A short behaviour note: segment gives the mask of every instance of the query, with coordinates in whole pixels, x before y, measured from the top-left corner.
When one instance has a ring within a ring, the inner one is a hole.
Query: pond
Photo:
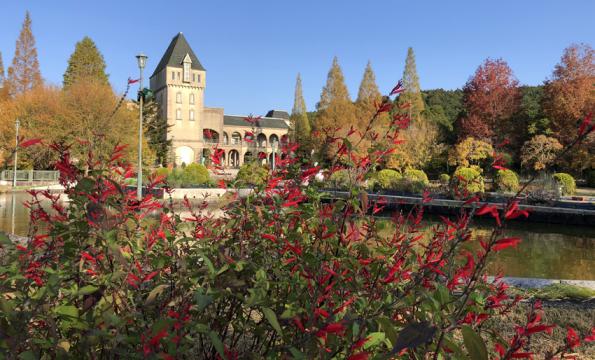
[[[581,226],[569,226],[534,223],[516,222],[510,224],[506,235],[519,237],[524,240],[515,248],[506,249],[498,254],[489,265],[489,273],[494,274],[500,271],[507,276],[583,280],[595,280],[595,227]],[[26,193],[5,193],[0,195],[0,231],[10,232],[20,235],[26,235],[28,230],[28,209],[22,204],[31,197]],[[476,235],[488,235],[492,222],[482,220],[474,222],[474,231]],[[438,221],[431,218],[428,221],[428,226]]]

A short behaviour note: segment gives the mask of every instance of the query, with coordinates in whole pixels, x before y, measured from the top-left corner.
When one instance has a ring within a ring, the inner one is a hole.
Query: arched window
[[[236,132],[235,131],[232,135],[232,140],[231,142],[233,145],[240,144],[242,140],[242,137],[240,133]]]
[[[189,104],[194,105],[195,103],[195,97],[194,93],[191,93],[189,96]]]
[[[190,121],[194,121],[195,120],[194,111],[195,110],[190,110],[189,113],[189,119]]]
[[[182,110],[180,109],[176,109],[176,120],[182,120]]]
[[[176,95],[176,103],[181,104],[182,102],[182,96],[181,92],[177,92]]]
[[[261,148],[266,148],[267,144],[267,139],[266,135],[262,134],[258,134],[257,139],[257,146]]]
[[[276,134],[272,134],[271,136],[270,134],[269,141],[272,145],[274,142],[278,143],[279,141],[279,139],[277,135]]]
[[[223,143],[224,145],[228,145],[229,143],[229,137],[227,133],[225,131],[223,134]]]
[[[203,141],[206,143],[218,143],[219,141],[219,133],[216,131],[212,129],[203,129]]]

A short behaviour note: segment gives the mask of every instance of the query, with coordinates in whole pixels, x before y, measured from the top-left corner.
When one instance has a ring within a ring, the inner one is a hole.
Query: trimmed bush
[[[570,174],[564,173],[555,173],[553,176],[556,181],[561,187],[561,195],[573,195],[575,192],[576,188],[576,184],[574,179]]]
[[[450,181],[450,175],[443,173],[444,174],[440,174],[439,179],[440,183],[444,185],[448,184]]]
[[[333,172],[329,178],[330,186],[339,189],[344,189],[348,187],[350,179],[349,178],[349,174],[348,170],[344,169]]]
[[[154,175],[157,176],[163,176],[167,178],[171,172],[169,168],[165,167],[161,167],[154,170]]]
[[[592,187],[590,188],[595,188],[595,169],[590,169],[592,170],[587,171],[586,182],[587,180],[587,186]]]
[[[403,175],[403,179],[399,183],[398,190],[414,193],[420,193],[429,185],[429,181],[427,176],[423,170],[407,169]]]
[[[209,173],[207,169],[203,164],[193,163],[186,166],[183,171],[183,175],[182,180],[185,185],[200,185],[208,183],[210,179]]]
[[[268,169],[261,165],[256,162],[249,162],[241,166],[236,177],[236,181],[238,181],[243,184],[259,186],[264,184],[266,182],[268,175]]]
[[[484,192],[484,181],[480,171],[477,167],[458,167],[454,173],[451,179],[451,188],[454,193],[455,197],[457,196],[464,195],[465,192],[472,193]]]
[[[383,169],[377,173],[376,179],[379,187],[384,190],[391,189],[395,189],[398,187],[398,183],[402,178],[402,174],[397,171],[390,169]]]
[[[514,171],[510,170],[498,170],[495,178],[495,182],[496,190],[500,192],[516,192],[519,187],[519,180],[517,175]]]

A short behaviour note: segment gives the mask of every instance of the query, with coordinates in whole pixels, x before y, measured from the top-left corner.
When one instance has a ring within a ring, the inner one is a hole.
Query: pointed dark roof
[[[191,61],[191,69],[206,71],[205,70],[182,33],[180,32],[173,38],[151,77],[154,76],[168,66],[182,68],[182,63],[186,54],[189,54]]]

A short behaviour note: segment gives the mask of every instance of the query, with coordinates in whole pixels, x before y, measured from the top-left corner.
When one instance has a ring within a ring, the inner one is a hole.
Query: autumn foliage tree
[[[409,47],[408,50],[402,79],[404,91],[403,92],[399,99],[400,104],[407,104],[407,107],[401,111],[407,112],[413,122],[421,120],[425,107],[425,106],[421,92],[421,88],[417,71],[414,52],[412,47]]]
[[[17,41],[12,65],[8,69],[8,75],[6,85],[11,96],[25,93],[33,88],[42,84],[42,79],[40,71],[35,42],[31,27],[31,20],[29,12],[26,12],[25,19],[19,37]]]
[[[536,171],[545,170],[551,164],[563,147],[557,139],[543,135],[536,135],[524,144],[521,150],[521,157],[522,165],[527,167],[527,166]]]
[[[318,112],[314,126],[316,133],[316,143],[320,154],[323,158],[330,159],[336,153],[337,149],[334,144],[330,141],[331,139],[348,133],[351,127],[357,127],[355,106],[351,100],[337,57],[335,57],[328,73],[326,84],[322,91],[320,100],[317,106]]]
[[[471,136],[481,139],[487,137],[495,141],[505,134],[510,134],[514,124],[511,124],[510,120],[514,113],[518,111],[520,100],[520,95],[517,81],[507,63],[501,59],[494,60],[486,59],[483,64],[479,66],[472,78],[465,85],[463,102],[467,113],[460,120],[459,138],[464,138]]]

